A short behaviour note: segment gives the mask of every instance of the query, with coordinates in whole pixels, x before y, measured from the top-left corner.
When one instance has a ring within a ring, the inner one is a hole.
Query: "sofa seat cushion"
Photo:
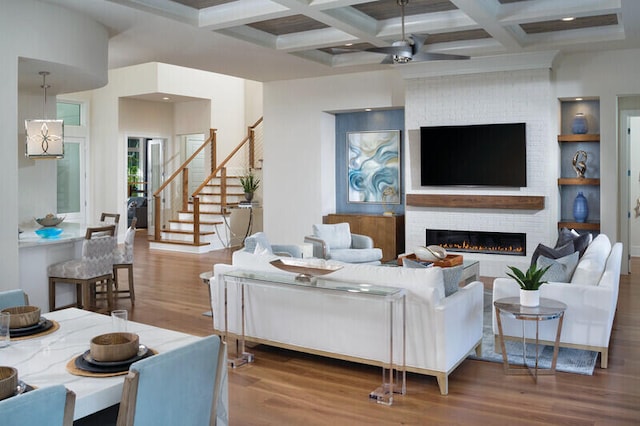
[[[313,224],[313,235],[325,241],[332,251],[336,249],[347,249],[351,247],[351,232],[349,223],[340,223],[336,224]]]
[[[382,258],[382,252],[380,248],[358,249],[332,249],[329,253],[329,259],[347,263],[361,263],[376,262]]]
[[[611,242],[605,234],[599,234],[587,248],[585,252],[577,266],[570,283],[589,285],[597,285],[604,271],[609,254],[611,251]]]

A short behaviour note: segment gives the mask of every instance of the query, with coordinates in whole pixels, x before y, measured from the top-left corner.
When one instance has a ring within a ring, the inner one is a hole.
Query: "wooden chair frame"
[[[113,264],[113,282],[114,280],[113,298],[114,300],[125,299],[130,299],[133,306],[135,303],[135,293],[134,284],[133,263],[126,263],[122,264]],[[120,289],[118,279],[118,270],[123,269],[127,270],[128,278],[128,289]],[[136,229],[137,217],[133,217],[131,223],[130,227],[134,230]]]

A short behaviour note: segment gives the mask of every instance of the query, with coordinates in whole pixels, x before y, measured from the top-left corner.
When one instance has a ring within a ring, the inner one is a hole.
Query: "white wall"
[[[500,255],[465,254],[465,257],[481,260],[481,275],[494,276],[503,275],[507,264],[523,267],[530,263],[530,257],[538,243],[548,243],[556,238],[557,205],[558,145],[554,138],[556,113],[552,108],[553,91],[548,68],[536,70],[509,71],[441,77],[420,78],[407,80],[407,88],[405,112],[405,124],[408,137],[408,149],[405,153],[405,180],[408,192],[415,194],[435,194],[532,195],[545,196],[545,208],[541,211],[453,208],[428,208],[407,206],[405,212],[405,232],[406,250],[411,251],[418,246],[425,245],[425,228],[495,232],[523,232],[527,234],[527,257]],[[486,188],[481,189],[457,188],[426,188],[420,186],[420,126],[505,123],[525,122],[527,141],[527,187],[518,189]]]
[[[35,64],[48,66],[53,73],[63,69],[69,78],[66,88],[72,90],[84,90],[105,84],[107,79],[107,51],[108,35],[105,28],[86,17],[58,6],[27,0],[0,0],[0,27],[3,35],[0,39],[0,107],[0,139],[4,153],[0,158],[0,192],[3,202],[2,220],[0,224],[0,268],[3,272],[3,278],[0,282],[0,290],[17,288],[19,282],[17,230],[21,217],[38,214],[50,207],[42,205],[27,206],[18,194],[28,194],[30,200],[42,198],[51,192],[55,193],[55,168],[43,163],[29,163],[26,168],[43,167],[30,176],[42,175],[38,186],[31,185],[19,187],[19,167],[25,165],[19,157],[24,155],[24,130],[19,118],[18,84],[21,71],[37,74],[38,70],[28,66]],[[42,109],[40,105],[34,113],[41,114]],[[46,37],[38,29],[46,28]],[[29,114],[30,111],[20,110],[20,114]],[[53,20],[57,25],[50,25]]]
[[[305,235],[311,234],[311,225],[322,222],[322,215],[335,211],[335,140],[334,117],[330,112],[360,110],[366,107],[377,108],[402,107],[404,101],[402,80],[398,74],[391,71],[352,74],[340,76],[265,83],[264,88],[264,178],[264,230],[274,243],[301,243]]]

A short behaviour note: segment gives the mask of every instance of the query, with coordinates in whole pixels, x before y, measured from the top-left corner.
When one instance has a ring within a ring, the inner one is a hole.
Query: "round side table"
[[[539,306],[533,307],[522,306],[518,297],[510,297],[496,300],[494,304],[503,359],[504,370],[506,374],[513,374],[517,375],[526,374],[531,374],[536,382],[538,375],[544,375],[555,374],[560,339],[564,315],[567,305],[559,301],[541,297]],[[523,352],[523,368],[518,368],[510,366],[508,360],[503,333],[501,315],[509,316],[518,320],[523,321],[523,332],[522,336]],[[539,341],[539,322],[558,319],[558,323],[551,368],[547,369],[538,369]],[[528,365],[526,359],[526,339],[524,327],[524,321],[535,321],[536,325],[536,332],[535,345],[536,349],[535,362],[533,368]]]

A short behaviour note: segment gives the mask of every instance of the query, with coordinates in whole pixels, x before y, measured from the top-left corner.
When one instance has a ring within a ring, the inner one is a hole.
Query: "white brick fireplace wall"
[[[556,232],[558,190],[557,186],[558,166],[557,124],[558,104],[554,93],[549,68],[438,77],[406,79],[406,96],[405,123],[407,148],[404,152],[406,193],[423,194],[535,195],[545,197],[545,208],[539,211],[495,209],[406,207],[406,251],[412,251],[414,247],[425,244],[425,228],[497,232],[523,232],[527,234],[527,257],[464,253],[465,258],[479,260],[482,276],[505,276],[506,265],[527,266],[531,255],[538,243],[551,244],[555,242]],[[525,122],[527,127],[527,187],[518,189],[442,187],[420,187],[420,126],[498,123]]]

